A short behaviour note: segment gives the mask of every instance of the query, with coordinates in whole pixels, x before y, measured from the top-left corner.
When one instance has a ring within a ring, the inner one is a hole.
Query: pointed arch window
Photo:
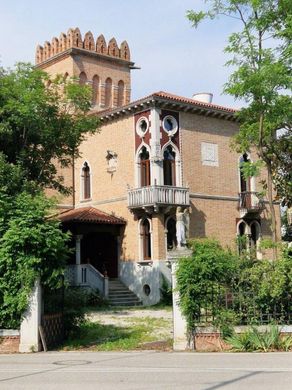
[[[111,107],[112,105],[112,80],[111,78],[107,78],[105,82],[105,107]]]
[[[86,200],[91,198],[91,175],[90,168],[87,162],[86,161],[83,165],[82,170],[82,177],[81,175],[82,181],[82,188],[83,200]]]
[[[150,186],[151,182],[151,178],[150,165],[149,153],[146,148],[147,147],[143,146],[140,153],[139,158],[140,156],[140,183],[141,187]]]
[[[141,223],[141,232],[142,250],[142,254],[143,260],[151,260],[151,234],[151,228],[150,223],[148,219],[144,219]]]
[[[251,190],[250,187],[250,178],[245,178],[243,173],[242,164],[250,161],[247,154],[246,153],[241,156],[239,161],[240,165],[239,167],[240,173],[240,192],[247,192]]]
[[[164,154],[163,165],[164,181],[164,185],[166,185],[175,186],[176,184],[176,166],[175,168],[176,162],[176,155],[171,145],[170,145],[165,149]]]
[[[118,106],[122,106],[124,103],[124,83],[121,79],[118,83],[118,93],[117,104]]]
[[[81,72],[79,76],[79,84],[83,86],[84,85],[86,85],[87,81],[87,77],[85,73],[86,72]]]
[[[97,105],[99,102],[99,77],[96,75],[95,75],[92,80],[92,102],[93,106]]]

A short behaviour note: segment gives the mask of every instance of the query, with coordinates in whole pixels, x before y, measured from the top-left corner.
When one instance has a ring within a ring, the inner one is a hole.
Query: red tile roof
[[[93,207],[85,207],[66,211],[58,216],[62,222],[72,222],[87,223],[104,224],[108,224],[123,225],[127,222],[125,220],[103,212]]]
[[[184,103],[192,104],[205,107],[227,111],[233,112],[237,112],[239,110],[214,104],[212,103],[208,103],[200,101],[190,98],[183,97],[169,93],[162,91],[160,91],[155,93],[154,92],[153,96],[156,96],[177,101]]]
[[[131,108],[129,107],[134,107],[149,100],[161,99],[167,101],[177,102],[179,103],[191,105],[195,107],[208,109],[212,110],[221,111],[233,114],[240,110],[232,108],[218,105],[211,103],[202,102],[194,99],[180,96],[163,91],[159,91],[138,100],[131,102],[127,105],[115,108],[106,109],[102,111],[92,111],[91,113],[92,115],[97,114],[101,117],[104,117],[114,112],[120,112],[124,109]]]

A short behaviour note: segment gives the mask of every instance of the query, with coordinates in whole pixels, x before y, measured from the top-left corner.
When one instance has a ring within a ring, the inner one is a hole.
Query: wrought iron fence
[[[256,324],[261,325],[268,324],[273,322],[281,324],[292,324],[292,299],[291,295],[287,294],[276,299],[271,297],[268,299],[260,296],[254,292],[241,290],[233,290],[220,287],[216,288],[211,288],[207,291],[203,292],[198,299],[196,314],[194,317],[194,324],[204,326],[218,324],[226,312],[233,316],[235,325],[243,325]]]
[[[45,286],[43,288],[43,305],[42,326],[47,347],[50,349],[59,345],[63,342],[64,338],[64,285],[64,278],[62,277],[60,281],[60,287],[53,290]]]

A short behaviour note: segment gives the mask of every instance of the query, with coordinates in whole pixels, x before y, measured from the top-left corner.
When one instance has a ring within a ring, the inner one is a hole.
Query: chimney
[[[212,103],[213,95],[212,93],[202,92],[204,93],[197,93],[192,96],[192,99],[205,103]]]

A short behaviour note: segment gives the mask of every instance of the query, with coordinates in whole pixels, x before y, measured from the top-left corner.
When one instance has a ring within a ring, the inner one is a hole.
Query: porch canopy
[[[113,278],[118,277],[118,262],[120,254],[120,242],[122,238],[126,221],[113,215],[104,212],[93,207],[84,207],[63,212],[58,216],[61,221],[64,229],[71,231],[75,242],[72,241],[72,247],[75,247],[75,256],[71,258],[70,264],[89,264],[101,273]]]

